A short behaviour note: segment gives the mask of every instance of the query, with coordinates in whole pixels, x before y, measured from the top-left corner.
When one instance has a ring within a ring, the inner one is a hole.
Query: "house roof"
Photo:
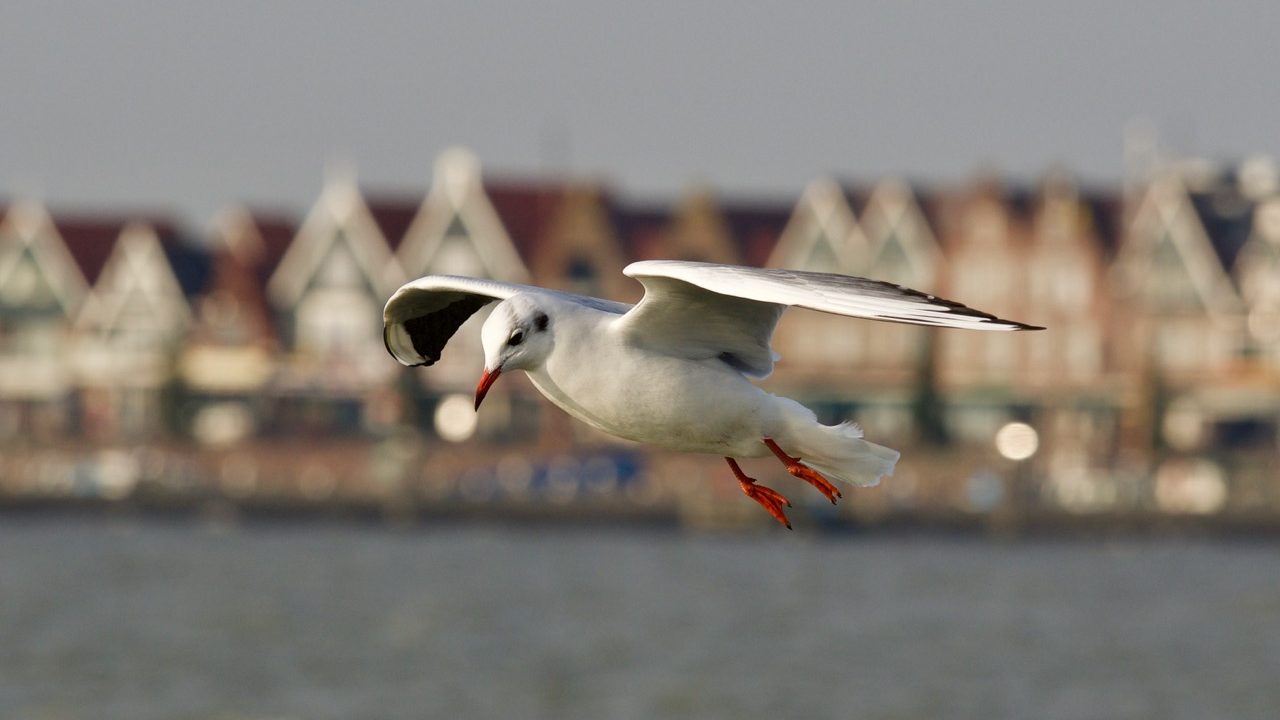
[[[250,211],[251,218],[262,240],[262,254],[257,263],[257,269],[260,279],[264,284],[275,270],[297,232],[298,227],[296,219],[286,215],[256,211]]]
[[[228,243],[216,243],[209,259],[210,266],[202,292],[211,295],[220,290],[230,292],[246,307],[248,317],[262,336],[273,338],[275,330],[273,313],[266,297],[266,285],[297,232],[297,224],[293,217],[283,213],[247,209],[239,217],[250,224],[261,242],[253,248],[258,252],[239,253]],[[210,319],[202,313],[197,316],[198,323],[203,326]]]
[[[790,217],[793,209],[791,205],[772,201],[757,201],[759,202],[723,204],[719,207],[744,263],[754,266],[762,266],[766,264]]]
[[[167,257],[174,275],[186,297],[191,297],[204,289],[211,270],[211,256],[207,248],[197,244],[187,236],[157,231],[161,245]]]
[[[1188,193],[1193,207],[1209,238],[1214,250],[1224,269],[1232,268],[1241,249],[1247,241],[1252,231],[1254,202],[1247,197],[1239,186],[1238,177],[1234,172],[1224,172],[1213,182],[1202,189],[1193,190]]]
[[[607,201],[609,220],[614,229],[614,233],[622,247],[622,252],[627,261],[656,258],[664,242],[665,237],[673,220],[673,212],[670,207],[663,205],[653,205],[623,202],[610,197]]]
[[[381,194],[370,194],[364,196],[369,211],[392,252],[397,250],[405,237],[406,233],[422,206],[422,196],[415,197]]]
[[[538,247],[546,227],[552,219],[557,208],[563,200],[566,189],[562,183],[550,182],[491,180],[485,179],[484,190],[517,251],[527,265],[530,258],[538,252]]]
[[[111,218],[80,216],[55,218],[54,223],[68,250],[79,267],[87,282],[91,285],[97,281],[127,221],[122,218]]]
[[[209,251],[184,234],[176,222],[166,217],[147,217],[96,215],[60,215],[54,217],[54,223],[67,248],[89,284],[96,284],[125,227],[131,223],[140,223],[149,227],[155,232],[183,292],[189,297],[203,289],[210,266]]]
[[[1093,233],[1099,243],[1102,257],[1109,263],[1117,254],[1124,232],[1124,204],[1123,197],[1117,193],[1093,190],[1081,190],[1078,200],[1089,210]]]

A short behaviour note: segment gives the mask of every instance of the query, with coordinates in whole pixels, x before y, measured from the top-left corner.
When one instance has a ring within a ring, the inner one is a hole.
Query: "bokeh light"
[[[473,406],[473,400],[465,395],[461,394],[452,394],[442,399],[436,409],[434,420],[436,432],[442,438],[451,442],[460,442],[470,439],[475,433],[477,426],[477,415]]]
[[[1039,439],[1037,431],[1031,426],[1022,422],[1010,422],[1001,427],[995,437],[995,445],[998,452],[1005,458],[1017,461],[1026,460],[1035,454],[1039,446]]]

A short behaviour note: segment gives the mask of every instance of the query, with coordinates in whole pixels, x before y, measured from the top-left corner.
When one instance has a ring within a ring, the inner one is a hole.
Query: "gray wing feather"
[[[748,375],[763,377],[771,371],[776,355],[770,348],[771,336],[785,307],[793,306],[853,317],[931,326],[989,330],[1033,330],[1042,328],[1000,318],[953,301],[889,283],[846,275],[777,269],[766,269],[683,261],[643,261],[630,264],[623,273],[639,280],[645,286],[645,298],[623,319],[632,342],[667,353],[693,359],[719,356]]]
[[[705,263],[674,261],[646,261],[630,264],[623,273],[641,279],[654,276],[674,278],[705,290],[733,297],[800,307],[848,316],[902,323],[984,330],[1038,330],[1043,328],[1000,318],[947,299],[890,283],[846,275],[779,269],[762,269]]]

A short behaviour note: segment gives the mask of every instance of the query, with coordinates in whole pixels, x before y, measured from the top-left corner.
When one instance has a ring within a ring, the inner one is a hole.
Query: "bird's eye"
[[[517,330],[509,336],[508,345],[511,346],[516,346],[521,344],[524,338],[524,334],[523,330]]]

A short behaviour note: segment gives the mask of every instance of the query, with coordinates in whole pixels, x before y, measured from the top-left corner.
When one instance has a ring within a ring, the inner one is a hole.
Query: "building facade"
[[[920,188],[895,179],[858,187],[817,179],[791,204],[745,204],[698,187],[669,208],[630,204],[594,182],[491,181],[472,154],[458,148],[439,157],[429,189],[419,198],[365,194],[351,176],[332,176],[302,220],[234,207],[219,215],[204,242],[194,242],[162,219],[62,218],[34,202],[13,203],[0,218],[0,437],[8,449],[63,445],[119,449],[161,442],[249,462],[267,449],[321,436],[380,450],[368,456],[411,458],[377,471],[391,479],[422,456],[446,466],[456,457],[511,446],[562,459],[588,452],[634,452],[557,413],[523,381],[502,385],[477,419],[465,405],[481,364],[480,313],[458,332],[438,365],[426,371],[401,369],[381,348],[381,306],[405,279],[436,273],[479,276],[636,301],[641,288],[620,274],[629,260],[667,257],[863,275],[943,295],[983,310],[1049,327],[1042,333],[979,333],[857,321],[806,311],[788,312],[774,338],[782,360],[766,388],[802,399],[827,421],[857,420],[871,437],[904,450],[900,476],[862,504],[872,508],[924,502],[969,510],[1011,503],[1086,513],[1119,510],[1201,512],[1280,509],[1280,480],[1276,479],[1280,368],[1280,192],[1231,174],[1189,177],[1174,167],[1131,193],[1085,190],[1060,172],[1031,187],[1009,187],[990,177],[953,189]],[[1026,428],[1031,439],[1004,446],[992,439]]]

